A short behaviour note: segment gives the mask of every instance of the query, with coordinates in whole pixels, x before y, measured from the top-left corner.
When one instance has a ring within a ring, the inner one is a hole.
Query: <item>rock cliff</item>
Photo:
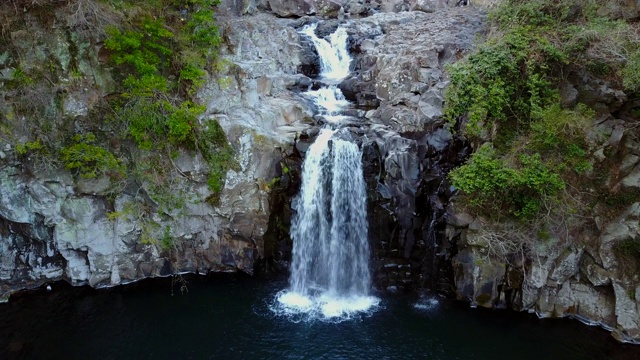
[[[305,23],[321,21],[318,31],[329,33],[340,24],[348,29],[350,51],[355,58],[352,76],[339,85],[346,97],[354,103],[353,113],[361,122],[350,127],[363,151],[376,284],[380,290],[395,291],[429,288],[484,307],[506,307],[535,312],[540,316],[570,316],[611,329],[620,341],[640,340],[640,283],[637,270],[613,245],[639,237],[640,206],[637,201],[640,173],[640,154],[635,127],[638,102],[610,84],[579,73],[569,79],[563,92],[564,102],[589,102],[606,109],[609,115],[598,119],[593,132],[604,136],[592,154],[597,170],[607,173],[605,186],[616,194],[598,204],[592,218],[566,230],[569,236],[525,248],[516,224],[495,224],[457,208],[456,192],[445,179],[449,170],[463,162],[472,150],[468,143],[451,133],[443,122],[444,91],[449,84],[444,65],[460,59],[473,48],[476,34],[483,30],[484,13],[478,6],[494,5],[497,1],[460,2],[437,0],[316,0],[222,1],[217,19],[222,38],[218,66],[194,97],[207,108],[198,121],[217,120],[226,135],[237,164],[226,172],[224,189],[215,195],[207,186],[208,165],[199,151],[185,148],[171,157],[171,171],[163,175],[167,193],[181,197],[179,206],[164,208],[155,198],[153,181],[115,181],[103,175],[93,179],[79,177],[36,154],[24,158],[15,146],[26,143],[34,124],[45,134],[80,131],[102,108],[100,104],[115,92],[114,71],[104,60],[104,35],[87,34],[74,26],[78,13],[73,5],[57,6],[46,15],[31,8],[15,14],[22,23],[4,27],[0,48],[0,190],[0,296],[5,300],[12,292],[62,279],[77,285],[112,286],[144,278],[190,272],[225,271],[253,272],[257,264],[286,265],[291,247],[287,228],[291,213],[290,202],[299,187],[299,168],[306,149],[322,124],[313,107],[299,92],[313,86],[318,70],[317,52],[297,31]],[[45,76],[24,93],[16,94],[15,79],[48,66],[54,68],[55,78]],[[130,162],[152,163],[153,155],[126,146]],[[629,14],[613,4],[602,12]]]

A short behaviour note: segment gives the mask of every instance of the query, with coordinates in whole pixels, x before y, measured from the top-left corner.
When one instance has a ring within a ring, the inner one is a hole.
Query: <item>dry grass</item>
[[[124,17],[123,14],[117,11],[111,6],[96,0],[74,0],[69,7],[69,15],[67,19],[67,26],[77,31],[80,31],[86,34],[92,34],[100,36],[105,35],[105,28],[111,26],[122,23]]]

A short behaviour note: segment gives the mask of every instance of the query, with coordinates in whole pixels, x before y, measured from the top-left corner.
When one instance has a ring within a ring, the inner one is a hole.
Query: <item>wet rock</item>
[[[301,76],[296,80],[294,84],[288,85],[286,89],[299,92],[303,92],[307,91],[312,88],[313,84],[313,82],[310,78],[305,76]]]
[[[375,95],[375,84],[371,81],[367,81],[363,80],[362,76],[355,75],[344,80],[338,86],[344,95],[347,100],[353,101],[357,101],[359,94],[363,94],[363,93]],[[361,98],[365,95],[360,95]]]
[[[300,63],[297,68],[299,73],[303,74],[308,77],[313,78],[317,77],[320,72],[320,59],[316,49],[311,40],[305,36],[301,34],[299,34],[300,43],[303,49],[300,52]]]
[[[355,99],[357,107],[365,109],[369,109],[376,108],[380,105],[380,100],[376,97],[375,93],[360,92],[356,94],[356,99]]]

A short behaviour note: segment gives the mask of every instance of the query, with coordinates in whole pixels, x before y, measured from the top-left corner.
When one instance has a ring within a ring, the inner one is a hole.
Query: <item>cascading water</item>
[[[334,33],[329,36],[329,41],[317,37],[315,33],[318,24],[312,24],[304,27],[300,32],[309,37],[315,46],[320,57],[321,69],[321,77],[325,80],[333,80],[337,84],[349,75],[351,59],[346,46],[348,35],[344,28],[338,28]]]
[[[322,81],[328,85],[316,90],[307,92],[306,96],[312,99],[319,109],[322,116],[331,124],[337,124],[347,117],[340,115],[340,112],[350,104],[345,98],[342,92],[337,85],[349,75],[351,62],[352,60],[346,47],[348,35],[344,28],[338,28],[334,33],[329,36],[329,41],[316,36],[315,31],[317,24],[303,27],[301,33],[309,37],[317,50],[320,57],[321,77]]]
[[[277,297],[278,305],[276,311],[291,315],[301,314],[310,319],[324,319],[338,321],[350,318],[354,313],[370,311],[379,303],[378,299],[368,295],[371,284],[369,268],[369,254],[366,202],[366,190],[361,162],[362,154],[357,145],[349,140],[348,133],[328,127],[321,130],[316,140],[307,151],[303,167],[301,190],[293,205],[296,212],[292,222],[291,235],[294,243],[289,289],[280,292]],[[321,58],[321,78],[330,85],[305,94],[313,99],[323,116],[328,119],[331,125],[336,126],[341,117],[340,111],[349,104],[336,85],[348,75],[351,61],[346,47],[347,33],[341,27],[326,40],[318,38],[315,34],[315,24],[304,28],[301,32],[311,38]]]

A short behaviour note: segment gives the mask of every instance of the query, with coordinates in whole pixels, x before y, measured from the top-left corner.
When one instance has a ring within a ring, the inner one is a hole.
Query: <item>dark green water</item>
[[[611,339],[607,332],[572,321],[555,319],[539,320],[533,316],[511,312],[470,309],[464,304],[440,300],[434,305],[435,301],[408,296],[382,296],[382,308],[369,316],[341,323],[305,322],[295,323],[273,314],[268,307],[275,294],[287,285],[285,280],[268,281],[236,275],[188,278],[188,294],[181,295],[177,287],[171,296],[171,281],[167,279],[143,282],[135,285],[100,291],[56,285],[52,292],[39,292],[27,294],[0,305],[0,359],[316,359],[537,359],[640,359],[640,347],[620,344]],[[416,303],[425,304],[422,309],[415,308]]]

